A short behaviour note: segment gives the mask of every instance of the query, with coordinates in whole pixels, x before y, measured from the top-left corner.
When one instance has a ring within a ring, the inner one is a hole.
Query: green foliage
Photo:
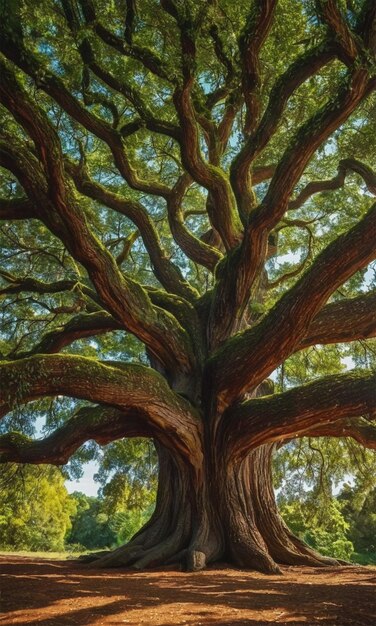
[[[118,544],[120,545],[129,541],[135,534],[150,518],[154,508],[154,504],[150,504],[147,508],[141,509],[137,508],[128,510],[118,511],[111,516],[110,525],[113,530],[116,534]]]
[[[327,555],[357,562],[371,563],[375,552],[376,522],[376,458],[372,451],[365,450],[351,440],[345,439],[303,439],[284,446],[275,457],[274,470],[275,485],[278,490],[278,500],[282,516],[291,530],[320,552]],[[343,481],[351,476],[355,486]]]
[[[154,448],[150,441],[139,439],[117,441],[105,447],[96,479],[102,484],[100,498],[89,497],[75,492],[73,496],[77,504],[77,512],[72,521],[72,528],[66,540],[69,550],[72,543],[87,549],[98,549],[108,547],[116,543],[121,544],[130,539],[149,518],[154,508],[157,482],[157,462]]]
[[[113,442],[104,448],[100,466],[96,479],[101,483],[102,487],[101,493],[105,502],[106,509],[110,514],[119,511],[148,508],[154,503],[157,481],[157,461],[155,449],[150,440],[134,438],[136,439],[125,439]]]
[[[322,502],[320,507],[317,507],[313,494],[310,494],[312,499],[307,500],[303,503],[296,501],[292,501],[283,505],[280,510],[283,518],[292,531],[312,547],[322,554],[343,559],[349,560],[354,550],[354,546],[347,536],[349,525],[345,520],[342,514],[340,505],[338,501],[334,499],[328,501],[324,508]]]
[[[360,553],[354,552],[352,556],[352,561],[357,564],[362,565],[367,565],[376,566],[376,552],[370,553],[372,552]]]
[[[352,487],[348,484],[344,485],[338,498],[342,506],[343,513],[349,521],[350,525],[349,537],[353,541],[356,552],[370,555],[370,559],[374,558],[376,551],[376,487],[364,490],[359,484]]]
[[[0,503],[0,545],[2,549],[58,551],[64,549],[64,538],[71,525],[70,518],[75,513],[75,502],[69,495],[64,485],[64,478],[59,470],[51,466],[17,466],[13,464],[1,466]]]
[[[72,527],[66,538],[66,545],[69,550],[71,543],[77,551],[81,547],[88,550],[106,548],[110,547],[116,543],[116,535],[111,527],[109,518],[103,509],[103,502],[97,498],[93,497],[89,497],[79,492],[75,492],[72,497],[76,503],[77,511],[72,520]]]

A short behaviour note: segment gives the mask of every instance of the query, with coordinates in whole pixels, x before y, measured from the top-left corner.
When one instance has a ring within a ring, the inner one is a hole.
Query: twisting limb
[[[275,174],[276,165],[270,164],[271,165],[260,166],[254,167],[252,171],[252,184],[256,185],[262,182],[271,178]]]
[[[258,126],[250,136],[237,156],[232,163],[230,176],[240,213],[245,222],[252,208],[254,200],[251,188],[252,181],[255,185],[258,181],[250,179],[249,170],[252,163],[266,146],[274,134],[280,122],[284,110],[289,99],[302,84],[324,66],[335,58],[335,53],[329,44],[317,46],[300,56],[277,80],[271,91],[268,105]]]
[[[68,279],[47,283],[40,280],[29,277],[21,278],[0,269],[0,277],[4,279],[8,284],[7,286],[0,289],[0,295],[16,293],[31,292],[42,294],[53,293],[60,293],[66,291],[78,291],[82,294],[88,297],[94,301],[98,300],[96,293],[89,287],[82,283]]]
[[[120,272],[115,260],[103,247],[89,229],[86,219],[74,200],[64,207],[60,206],[63,219],[56,219],[56,206],[51,204],[51,200],[46,194],[46,181],[35,157],[25,146],[17,150],[11,150],[8,141],[0,147],[0,162],[3,153],[6,157],[4,162],[18,178],[24,187],[33,198],[39,212],[38,216],[65,244],[72,256],[86,267],[96,289],[99,301],[122,323],[123,327],[132,332],[147,344],[147,335],[156,355],[168,370],[174,371],[170,352],[174,339],[174,325],[179,335],[183,329],[172,316],[153,306],[147,293],[140,284],[125,276]],[[160,335],[161,343],[165,346],[160,353],[152,337],[154,324],[158,319],[167,323]],[[177,352],[185,359],[182,349],[182,343],[178,341],[179,348]],[[140,324],[136,321],[138,316]]]
[[[244,28],[239,39],[239,46],[242,69],[242,87],[247,110],[244,128],[244,132],[248,134],[253,131],[257,124],[259,115],[260,103],[260,96],[259,92],[261,80],[260,73],[259,53],[273,22],[274,12],[277,4],[277,0],[254,0]]]
[[[278,224],[287,209],[292,191],[303,173],[306,166],[316,150],[338,126],[346,120],[364,98],[376,89],[376,77],[369,78],[368,71],[361,67],[348,76],[334,99],[318,110],[298,131],[292,142],[285,152],[277,167],[265,196],[259,206],[251,213],[241,246],[232,257],[227,259],[227,265],[217,286],[213,302],[209,334],[211,347],[217,346],[236,329],[236,325],[243,313],[253,284],[262,270],[267,251],[267,240],[269,232]],[[222,314],[225,308],[226,314]]]
[[[12,351],[7,358],[14,359],[25,358],[29,356],[40,354],[56,353],[77,340],[123,329],[123,325],[104,310],[97,310],[92,312],[81,313],[73,317],[65,324],[57,327],[43,335],[40,341],[29,350],[21,352]],[[169,312],[183,325],[191,330],[193,337],[195,333],[195,324],[194,320],[195,310],[191,306],[187,308],[187,303],[183,300],[170,295],[156,289],[146,288],[153,304]],[[69,291],[76,287],[81,295],[81,285],[68,281],[60,281],[56,284],[67,286]],[[61,293],[61,291],[51,291],[50,293]],[[28,289],[21,289],[21,294]],[[49,286],[42,283],[44,288]]]
[[[259,208],[250,217],[250,231],[263,227],[271,230],[281,218],[287,208],[289,199],[294,188],[309,161],[318,147],[324,142],[337,127],[347,119],[363,99],[376,89],[376,78],[370,78],[367,70],[360,68],[349,74],[335,98],[320,109],[307,122],[302,125],[294,139],[284,154],[271,181],[269,188]],[[279,191],[277,198],[277,187]]]
[[[47,332],[35,346],[29,350],[24,352],[10,355],[14,359],[23,358],[38,354],[43,354],[56,353],[77,340],[105,333],[123,329],[122,325],[106,312],[101,311],[92,313],[84,313],[74,316],[64,325]]]
[[[312,321],[332,293],[355,272],[370,263],[376,256],[376,205],[375,203],[361,221],[349,231],[336,239],[322,252],[304,275],[276,304],[264,318],[254,327],[229,339],[213,356],[207,365],[207,376],[213,386],[212,402],[221,402],[220,398],[227,404],[246,391],[252,389],[259,384],[285,359],[294,351],[306,334]]]
[[[211,165],[204,160],[200,146],[200,136],[196,118],[197,114],[192,101],[192,91],[194,84],[196,57],[196,51],[194,25],[190,15],[188,5],[184,5],[184,10],[171,0],[163,0],[162,5],[166,12],[173,16],[178,26],[181,44],[181,56],[183,79],[183,85],[175,88],[173,100],[178,116],[182,133],[182,139],[180,145],[182,162],[185,168],[196,182],[208,189],[213,199],[209,208],[209,217],[212,224],[219,233],[226,248],[230,249],[237,245],[241,237],[241,225],[238,219],[235,201],[226,173],[220,167]]]
[[[2,383],[0,394],[0,414],[4,415],[16,405],[20,405],[44,396],[64,395],[109,405],[120,410],[134,411],[146,416],[149,423],[159,432],[164,432],[171,445],[177,445],[183,454],[192,458],[192,451],[197,450],[196,461],[201,457],[200,431],[200,423],[190,403],[172,391],[163,377],[152,369],[141,365],[96,361],[92,359],[70,355],[45,355],[26,358],[11,362],[0,362],[0,372]]]
[[[364,0],[361,10],[359,14],[355,30],[356,34],[360,37],[364,44],[366,50],[369,50],[371,54],[376,55],[376,30],[375,26],[376,22],[376,6],[373,0]]]
[[[175,91],[174,101],[183,131],[184,138],[181,144],[181,154],[183,164],[194,180],[207,189],[214,199],[209,208],[209,217],[212,224],[220,234],[226,248],[231,250],[241,239],[241,225],[237,217],[235,199],[225,172],[221,168],[205,163],[200,148],[200,139],[190,94],[192,81],[183,88]]]
[[[214,146],[213,150],[209,150],[209,159],[211,156],[210,152],[214,153],[215,157],[211,162],[216,165],[218,165],[228,143],[236,116],[240,109],[243,99],[240,86],[240,78],[238,75],[238,70],[231,55],[227,52],[225,43],[220,32],[218,24],[212,23],[209,28],[210,37],[212,38],[214,50],[217,58],[224,68],[226,72],[224,79],[224,83],[206,96],[205,105],[208,112],[221,100],[225,99],[223,115],[218,124],[212,123],[212,143]]]
[[[66,464],[71,456],[82,444],[91,439],[103,445],[118,438],[127,437],[154,437],[153,428],[148,422],[147,418],[142,412],[138,412],[134,409],[130,410],[120,410],[112,407],[98,406],[96,407],[84,407],[80,409],[62,426],[43,439],[35,440],[18,432],[10,432],[0,436],[0,463],[14,462],[21,463],[49,464],[62,465]]]
[[[303,259],[294,267],[289,271],[272,281],[268,281],[267,288],[272,289],[276,287],[287,280],[299,275],[304,269],[308,260],[312,257],[312,250],[313,234],[311,228],[306,224],[299,226],[306,229],[308,233],[308,243],[307,250]],[[277,230],[281,230],[284,226],[283,225]],[[292,224],[286,224],[287,227]]]
[[[331,179],[322,181],[313,181],[307,184],[295,199],[291,200],[288,205],[288,210],[295,210],[301,207],[312,195],[323,192],[335,190],[340,188],[344,185],[347,174],[352,172],[357,174],[363,178],[369,192],[376,195],[376,174],[369,166],[354,158],[348,158],[340,160],[338,167],[338,174]]]
[[[135,108],[150,130],[175,137],[179,134],[179,129],[172,124],[158,120],[154,117],[139,91],[123,80],[121,80],[98,63],[93,48],[88,37],[83,37],[77,47],[85,67],[90,68],[97,77],[111,88],[122,94]],[[81,3],[87,25],[94,28],[95,32],[100,35],[101,39],[123,54],[131,49],[121,39],[102,26],[96,19],[94,5],[88,0]],[[62,0],[63,9],[67,23],[74,37],[76,37],[81,29],[80,18],[71,0]],[[138,59],[144,58],[144,65],[148,65],[155,71],[159,67],[160,72],[167,78],[167,73],[162,71],[162,66],[153,53],[149,53],[145,50],[139,50]]]
[[[127,42],[132,45],[133,34],[134,30],[134,24],[136,13],[136,0],[126,0],[126,11],[125,22],[124,37]]]
[[[113,145],[117,139],[118,136],[114,129],[105,121],[86,109],[71,93],[66,87],[62,80],[51,72],[46,70],[42,63],[26,48],[21,40],[11,40],[5,36],[0,39],[0,49],[4,56],[11,61],[33,79],[37,87],[42,89],[49,95],[74,119],[99,138],[109,145]]]
[[[116,262],[119,267],[127,260],[130,254],[132,247],[137,240],[140,236],[140,231],[136,230],[132,232],[127,236],[122,238],[116,242],[118,243],[122,243],[122,249],[120,253],[116,257]]]
[[[38,207],[38,216],[57,237],[61,239],[73,257],[85,267],[103,304],[114,317],[123,323],[125,328],[136,335],[147,345],[168,371],[174,372],[177,362],[184,364],[183,371],[190,371],[195,360],[191,340],[187,334],[171,315],[153,306],[145,290],[135,281],[120,272],[115,260],[101,244],[90,229],[85,214],[74,198],[70,188],[66,183],[63,158],[59,138],[42,110],[36,107],[28,95],[18,83],[8,64],[2,63],[3,77],[0,89],[0,99],[30,135],[38,147],[40,164],[27,149],[21,154],[4,145],[10,156],[8,167],[14,167],[14,172],[29,195]]]
[[[226,70],[226,74],[224,82],[226,86],[231,84],[235,76],[236,72],[234,64],[232,59],[229,54],[226,53],[224,42],[217,24],[216,23],[212,23],[209,29],[209,33],[212,39],[213,43],[214,50],[217,58]],[[211,103],[207,103],[209,107]]]
[[[223,416],[223,436],[229,443],[229,455],[241,457],[254,447],[311,433],[311,429],[320,428],[337,421],[364,415],[365,414],[376,417],[376,374],[368,372],[344,374],[329,376],[282,393],[250,400],[228,410]]]
[[[347,65],[351,65],[355,60],[359,52],[356,40],[347,23],[344,16],[341,12],[337,0],[317,0],[316,4],[321,18],[327,25],[331,34],[334,44],[338,51],[338,57]]]
[[[153,221],[149,216],[146,209],[141,203],[110,191],[90,178],[87,169],[70,161],[66,166],[72,177],[78,190],[84,195],[126,216],[137,226],[149,255],[156,277],[168,291],[189,299],[197,297],[197,293],[183,277],[177,266],[170,260],[161,243],[158,232]]]
[[[121,132],[117,132],[112,126],[85,108],[71,93],[66,87],[63,81],[44,66],[20,40],[10,39],[6,37],[0,37],[0,49],[6,57],[33,79],[37,87],[42,89],[56,101],[63,110],[85,128],[107,144],[112,152],[115,163],[121,174],[131,188],[150,194],[164,197],[169,191],[165,184],[146,181],[139,178],[125,151]]]
[[[96,14],[94,3],[90,0],[79,0],[85,20],[86,26],[92,26],[94,31],[104,43],[121,54],[136,60],[149,71],[168,82],[172,80],[171,75],[160,57],[154,52],[148,48],[136,44],[133,40],[133,35],[135,15],[135,4],[134,0],[128,0],[126,13],[124,39],[116,34],[108,30],[99,20]],[[68,5],[67,1],[64,0],[64,4]]]
[[[155,118],[141,97],[137,90],[122,80],[112,74],[97,63],[91,53],[87,52],[83,57],[83,61],[95,75],[101,81],[110,88],[124,96],[133,106],[138,114],[144,122],[143,125],[152,131],[175,139],[180,141],[180,129],[169,122]],[[152,184],[160,190],[160,195],[162,195],[163,188],[163,184],[155,181]],[[146,185],[146,181],[142,184]]]
[[[183,174],[178,180],[167,199],[168,215],[169,223],[171,232],[176,242],[187,256],[189,258],[195,262],[213,271],[218,261],[222,258],[222,254],[214,247],[195,237],[184,224],[184,216],[182,208],[182,202],[184,194],[192,179],[189,174]]]
[[[350,437],[366,448],[372,449],[376,450],[376,426],[375,419],[370,420],[363,417],[356,417],[354,418],[341,419],[332,423],[324,424],[320,424],[314,426],[304,433],[304,436],[315,437]]]
[[[98,104],[107,109],[112,117],[112,126],[114,129],[118,128],[120,121],[120,114],[117,105],[108,97],[104,93],[100,93],[97,91],[90,91],[91,76],[88,68],[85,64],[82,71],[81,88],[84,104],[90,106]]]

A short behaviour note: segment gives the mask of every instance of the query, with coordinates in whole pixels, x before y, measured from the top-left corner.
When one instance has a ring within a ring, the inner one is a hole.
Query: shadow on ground
[[[16,557],[0,557],[1,625],[37,626],[113,625],[118,624],[175,626],[180,623],[194,626],[215,624],[219,626],[264,626],[272,624],[343,626],[374,626],[376,622],[376,568],[285,568],[283,576],[266,576],[253,572],[245,572],[223,567],[196,573],[155,571],[142,573],[119,570],[96,570],[72,561],[49,561]]]

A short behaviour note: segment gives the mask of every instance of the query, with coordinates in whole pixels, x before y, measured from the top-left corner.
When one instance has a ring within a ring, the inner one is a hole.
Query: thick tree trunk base
[[[340,561],[320,555],[291,533],[279,515],[272,484],[271,467],[272,446],[261,446],[237,464],[229,464],[210,481],[196,475],[189,466],[162,448],[158,448],[160,463],[159,486],[155,511],[151,519],[132,539],[129,543],[105,554],[92,555],[93,567],[126,567],[138,570],[155,567],[172,565],[187,571],[198,571],[215,562],[225,562],[236,567],[257,570],[267,574],[281,574],[280,564],[288,565],[321,566],[339,565]]]

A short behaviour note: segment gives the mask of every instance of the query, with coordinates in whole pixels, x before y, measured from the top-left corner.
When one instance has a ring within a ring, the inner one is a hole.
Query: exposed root
[[[269,575],[282,574],[282,570],[280,568],[267,552],[262,551],[253,546],[248,543],[241,544],[237,544],[235,549],[232,549],[232,555],[234,563],[242,568],[253,569]]]
[[[347,564],[338,560],[320,555],[292,533],[281,518],[275,499],[271,477],[271,459],[272,447],[265,445],[251,452],[248,457],[239,463],[224,465],[219,460],[215,467],[223,469],[212,480],[210,476],[197,482],[188,467],[159,447],[160,470],[158,494],[155,510],[150,520],[133,538],[128,544],[109,552],[101,552],[83,557],[89,567],[98,568],[126,567],[138,570],[159,566],[174,566],[190,571],[200,571],[209,564],[224,560],[235,566],[274,575],[282,573],[279,564],[321,567]]]
[[[177,529],[175,533],[153,547],[143,552],[142,557],[133,563],[132,568],[140,570],[149,567],[164,564],[181,550],[182,534],[181,530]]]
[[[143,550],[142,546],[135,546],[131,543],[116,549],[88,565],[94,568],[110,567],[108,568],[125,567],[131,565],[136,560],[141,557]]]
[[[186,567],[187,571],[199,571],[205,568],[207,563],[206,557],[205,553],[200,551],[194,550],[188,550],[186,558]]]

